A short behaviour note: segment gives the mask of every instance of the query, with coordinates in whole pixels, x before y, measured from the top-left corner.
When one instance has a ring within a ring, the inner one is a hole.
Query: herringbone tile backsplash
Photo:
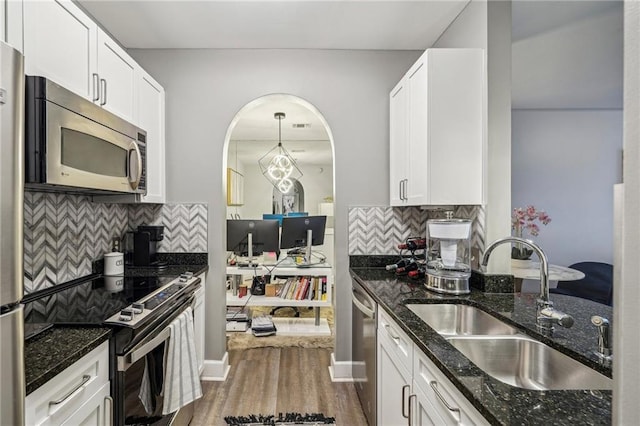
[[[349,255],[393,255],[398,253],[397,244],[403,242],[409,237],[426,237],[426,223],[428,219],[445,218],[445,211],[425,210],[418,207],[399,207],[377,206],[375,207],[353,207],[349,209],[348,225],[349,233]],[[485,220],[484,208],[480,206],[455,206],[453,217],[472,220],[472,235],[471,246],[484,252]]]
[[[165,225],[165,238],[158,246],[158,252],[207,252],[207,206],[203,204],[136,205],[93,203],[88,196],[25,191],[24,201],[24,250],[25,294],[90,274],[93,261],[102,258],[105,253],[110,251],[113,238],[121,238],[127,230],[134,230],[140,224]]]

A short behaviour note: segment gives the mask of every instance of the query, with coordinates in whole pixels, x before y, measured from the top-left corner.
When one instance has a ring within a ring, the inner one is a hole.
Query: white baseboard
[[[230,370],[229,362],[228,357],[228,352],[226,352],[221,360],[204,360],[204,368],[199,378],[203,381],[225,381]]]
[[[352,376],[353,361],[336,361],[334,353],[331,353],[331,364],[328,368],[332,382],[353,382],[354,380]]]

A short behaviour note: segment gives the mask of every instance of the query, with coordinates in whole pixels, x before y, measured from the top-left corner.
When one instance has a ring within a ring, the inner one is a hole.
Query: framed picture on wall
[[[238,172],[231,168],[227,168],[227,206],[240,206],[244,204],[243,198],[244,192],[243,188],[244,186],[244,178],[242,174]]]

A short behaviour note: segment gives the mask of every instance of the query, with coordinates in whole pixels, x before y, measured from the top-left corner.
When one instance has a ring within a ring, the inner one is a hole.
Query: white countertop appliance
[[[468,280],[471,274],[470,245],[471,220],[452,219],[433,219],[427,221],[426,283],[427,289],[440,293],[451,294],[466,294],[470,292]]]

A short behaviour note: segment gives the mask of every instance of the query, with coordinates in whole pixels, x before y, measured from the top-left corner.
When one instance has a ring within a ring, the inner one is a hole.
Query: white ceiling
[[[236,0],[232,1],[206,0],[78,0],[79,4],[99,21],[107,30],[127,48],[292,48],[317,49],[423,50],[430,47],[470,0],[395,0],[391,1],[353,0],[262,0],[256,1]]]

